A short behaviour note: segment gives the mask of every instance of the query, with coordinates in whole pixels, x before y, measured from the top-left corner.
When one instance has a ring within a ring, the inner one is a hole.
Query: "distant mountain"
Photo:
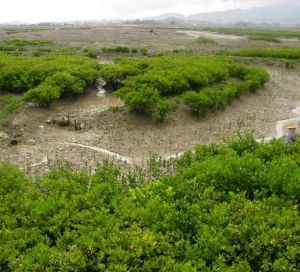
[[[11,25],[12,26],[27,25],[29,25],[29,23],[17,21],[12,21],[10,22],[4,23],[0,23],[0,25],[7,26]]]
[[[248,9],[237,9],[219,12],[213,12],[199,13],[189,16],[185,16],[181,14],[173,13],[164,14],[159,16],[152,17],[147,19],[166,22],[179,20],[180,21],[191,23],[219,23],[230,24],[242,21],[244,22],[255,23],[288,24],[300,24],[300,4],[283,4],[281,5],[274,5],[261,7],[257,7]]]
[[[186,20],[187,18],[186,16],[178,13],[168,13],[164,14],[161,15],[157,16],[156,16],[145,18],[145,20],[148,20],[161,21],[173,19],[180,20]]]

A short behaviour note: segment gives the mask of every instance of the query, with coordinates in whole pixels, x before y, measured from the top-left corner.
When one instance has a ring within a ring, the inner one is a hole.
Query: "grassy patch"
[[[25,39],[13,39],[15,40],[11,40],[5,41],[0,43],[0,51],[4,52],[18,55],[23,54],[27,54],[31,52],[35,52],[37,50],[42,50],[46,46],[53,46],[54,44],[53,40],[48,40],[30,39],[29,40]]]
[[[268,58],[281,59],[292,59],[296,60],[300,59],[300,49],[298,48],[251,48],[253,49],[235,50],[229,50],[221,51],[220,54],[228,55],[231,56],[252,57]]]
[[[48,45],[46,46],[52,45],[55,43],[51,40],[44,40],[34,39],[30,40],[22,39],[15,39],[13,40],[5,41],[4,44],[5,44],[13,46],[43,46]]]
[[[13,34],[24,33],[37,32],[47,30],[53,30],[53,28],[7,28],[6,30],[5,28],[6,34]]]
[[[16,113],[17,113],[19,109],[21,104],[20,99],[16,98],[15,96],[9,95],[0,95],[0,126],[8,126],[11,121]]]
[[[252,35],[248,36],[249,41],[250,40],[261,41],[265,41],[275,43],[281,43],[281,41],[277,38],[275,37],[277,36],[269,35]]]
[[[200,44],[217,44],[216,40],[214,40],[214,39],[202,36],[201,36],[197,38],[197,43]]]
[[[117,45],[112,47],[106,48],[107,47],[102,48],[102,53],[105,54],[129,54],[136,55],[138,54],[143,55],[147,55],[148,51],[146,48],[131,48],[124,46]]]
[[[299,38],[300,36],[300,32],[299,30],[289,29],[283,29],[279,30],[262,28],[237,28],[231,27],[233,28],[227,27],[206,27],[202,29],[202,30],[215,32],[229,35],[248,36],[259,36],[263,38],[264,36],[278,38]]]

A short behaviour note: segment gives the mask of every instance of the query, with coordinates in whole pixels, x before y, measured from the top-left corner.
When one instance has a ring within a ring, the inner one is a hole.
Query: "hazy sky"
[[[117,19],[115,18],[128,19],[141,18],[154,15],[158,15],[167,12],[179,12],[187,15],[201,12],[212,11],[218,11],[236,8],[243,8],[273,4],[278,3],[285,3],[290,2],[299,4],[300,0],[122,0],[33,0],[0,0],[0,22],[5,22],[18,21],[34,23],[38,22],[53,21],[82,20],[97,19],[95,20],[106,19]]]

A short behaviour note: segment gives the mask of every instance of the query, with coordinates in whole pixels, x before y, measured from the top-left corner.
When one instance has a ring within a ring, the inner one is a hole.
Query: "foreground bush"
[[[118,168],[107,163],[98,167],[91,180],[85,171],[76,173],[67,168],[54,170],[45,176],[32,180],[27,178],[17,169],[6,164],[0,164],[0,271],[183,271],[300,271],[300,219],[299,215],[300,191],[299,183],[300,169],[300,141],[287,147],[280,140],[265,144],[259,144],[250,136],[239,139],[230,139],[227,144],[203,146],[197,147],[194,153],[188,152],[178,162],[178,173],[174,176],[159,177],[150,183],[146,180],[137,187],[129,187],[134,176],[120,178]]]

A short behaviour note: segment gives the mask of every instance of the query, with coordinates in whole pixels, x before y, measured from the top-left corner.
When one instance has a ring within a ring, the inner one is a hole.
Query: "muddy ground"
[[[103,97],[98,97],[96,88],[88,90],[86,94],[76,100],[59,101],[50,109],[44,110],[33,106],[29,106],[16,116],[11,127],[4,131],[8,134],[10,138],[0,140],[1,155],[0,159],[9,161],[23,168],[29,173],[36,173],[47,170],[50,166],[61,160],[67,160],[77,167],[93,166],[97,163],[109,158],[123,165],[133,164],[144,165],[151,155],[155,154],[163,156],[174,155],[192,148],[198,144],[206,144],[212,142],[220,142],[224,137],[232,135],[239,129],[255,129],[256,138],[262,138],[276,135],[276,121],[291,118],[296,115],[291,110],[300,105],[300,75],[299,70],[289,70],[277,67],[268,67],[271,78],[264,89],[260,89],[257,93],[244,95],[240,100],[236,100],[222,112],[211,115],[204,119],[195,118],[186,109],[177,109],[164,124],[160,124],[129,113],[125,110],[116,110],[115,106],[122,106],[122,101],[111,94],[107,94]],[[56,122],[65,117],[70,119],[72,126],[60,127]],[[9,141],[13,135],[18,135],[19,144],[13,146],[9,146]],[[75,119],[78,130],[75,130]]]
[[[4,130],[0,131],[0,160],[9,161],[25,169],[27,173],[37,173],[45,171],[62,159],[71,162],[76,168],[91,166],[106,159],[112,159],[124,166],[134,164],[141,166],[145,165],[150,156],[154,154],[166,157],[177,154],[192,148],[198,144],[221,141],[223,137],[233,135],[237,129],[255,129],[256,137],[260,138],[276,135],[276,121],[294,117],[293,109],[300,105],[299,89],[300,87],[299,70],[290,70],[273,66],[268,68],[272,78],[265,88],[254,94],[247,94],[239,100],[235,100],[225,111],[211,115],[204,119],[195,118],[185,109],[177,109],[165,123],[161,124],[129,113],[125,110],[116,110],[115,107],[122,106],[122,101],[111,94],[107,94],[103,97],[97,96],[97,89],[90,88],[85,95],[75,100],[66,100],[57,102],[51,109],[45,110],[31,106],[25,107],[15,118],[11,126]],[[129,26],[98,26],[82,28],[78,27],[64,27],[58,26],[54,28],[22,33],[7,34],[4,28],[0,29],[0,41],[15,39],[50,39],[60,46],[90,47],[98,49],[115,45],[125,45],[130,47],[147,48],[153,51],[161,51],[179,49],[205,50],[210,51],[226,48],[246,48],[250,47],[283,46],[262,41],[250,41],[244,38],[200,32],[195,29],[189,29]],[[202,35],[212,37],[217,40],[218,45],[201,45],[196,42],[197,37]],[[62,127],[57,124],[64,118],[71,121],[71,126]],[[292,41],[286,40],[285,44],[289,46],[299,46],[299,40]],[[17,136],[18,144],[13,146],[9,144],[13,136]],[[101,56],[99,61],[110,62],[112,58],[105,58]]]
[[[270,43],[263,41],[258,41],[248,40],[244,37],[199,31],[197,28],[170,28],[154,26],[133,26],[126,25],[122,26],[118,25],[113,26],[108,26],[77,27],[59,26],[47,29],[30,32],[7,34],[5,28],[0,28],[0,41],[16,39],[48,39],[53,41],[58,45],[63,46],[86,47],[98,49],[105,47],[110,47],[116,45],[122,45],[130,47],[146,48],[151,52],[164,52],[168,50],[184,50],[188,49],[204,51],[222,49],[233,49],[255,47],[269,47],[292,46],[299,47],[300,40],[294,40],[286,39],[282,44]],[[198,44],[196,40],[198,36],[208,36],[216,39],[217,45]]]

